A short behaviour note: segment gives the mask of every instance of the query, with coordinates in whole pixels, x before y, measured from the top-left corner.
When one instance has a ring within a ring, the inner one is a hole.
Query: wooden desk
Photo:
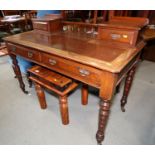
[[[5,17],[0,19],[2,23],[9,25],[9,31],[11,32],[12,23],[13,24],[17,24],[19,28],[23,29],[24,31],[25,29],[26,20],[25,17],[20,16],[17,18],[12,18],[17,15],[12,15],[14,16],[10,16],[7,18]]]
[[[48,41],[41,38],[36,37],[36,31],[30,31],[5,38],[9,54],[13,61],[13,67],[14,71],[18,78],[21,89],[26,93],[20,70],[16,59],[16,55],[19,55],[31,61],[72,78],[80,81],[86,84],[90,85],[99,89],[99,96],[101,100],[99,112],[99,120],[97,133],[96,138],[99,145],[104,140],[104,133],[107,122],[111,104],[114,93],[116,87],[127,74],[127,76],[124,94],[122,100],[122,108],[124,111],[124,105],[125,105],[132,81],[137,63],[138,62],[141,49],[144,47],[145,43],[141,40],[133,47],[123,43],[118,43],[110,41],[102,40],[97,39],[93,34],[89,34],[78,32],[62,32],[52,33]]]

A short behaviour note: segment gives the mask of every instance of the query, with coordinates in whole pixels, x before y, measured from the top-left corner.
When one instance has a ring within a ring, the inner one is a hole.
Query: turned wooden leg
[[[35,83],[34,83],[36,91],[39,101],[41,109],[46,109],[47,106],[45,96],[43,89],[39,84]]]
[[[32,80],[30,78],[29,80],[30,74],[28,71],[26,75],[29,86],[30,89],[32,86]]]
[[[129,72],[128,72],[125,83],[123,95],[121,101],[121,108],[122,112],[125,112],[125,108],[124,107],[127,102],[128,95],[132,84],[133,79],[135,72],[136,66],[134,66],[134,68],[133,66]]]
[[[82,105],[87,105],[88,103],[88,85],[84,84],[83,83],[81,93],[82,101]]]
[[[61,115],[62,123],[65,125],[69,124],[69,119],[68,110],[67,97],[68,96],[61,96],[59,97],[60,107],[60,111]]]
[[[18,79],[20,87],[25,94],[28,94],[28,91],[25,90],[25,85],[23,81],[20,69],[18,65],[18,62],[16,58],[16,55],[10,54],[10,56],[12,60],[12,66],[15,74]]]
[[[97,130],[96,138],[98,143],[98,144],[102,145],[101,144],[104,139],[104,133],[108,118],[110,110],[110,101],[106,100],[102,100],[100,104],[99,115],[98,132]]]

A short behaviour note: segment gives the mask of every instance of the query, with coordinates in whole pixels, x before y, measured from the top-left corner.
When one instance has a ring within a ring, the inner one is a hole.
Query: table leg
[[[102,100],[100,104],[99,117],[98,131],[97,132],[96,137],[98,144],[102,145],[101,144],[104,139],[104,133],[108,118],[110,110],[110,101],[108,100]]]
[[[39,101],[41,109],[46,109],[47,106],[44,92],[42,88],[39,84],[35,83],[35,87]]]
[[[81,96],[82,98],[82,105],[87,105],[88,103],[88,85],[84,84],[82,84]]]
[[[122,112],[125,112],[125,108],[124,107],[127,102],[128,95],[132,84],[133,78],[135,74],[136,64],[135,67],[134,65],[128,73],[125,81],[124,91],[123,94],[121,101],[121,108]]]
[[[25,90],[25,85],[23,81],[20,69],[18,65],[18,62],[16,58],[16,55],[10,54],[10,56],[12,60],[12,66],[15,74],[18,79],[20,87],[25,94],[28,94],[28,91]]]
[[[60,105],[60,109],[61,115],[62,123],[65,125],[69,124],[69,118],[68,109],[67,96],[60,96],[59,99]]]
[[[115,92],[117,82],[117,78],[118,78],[117,74],[115,74],[108,72],[103,72],[103,73],[99,95],[101,99],[100,107],[99,111],[98,128],[96,135],[97,143],[100,144],[101,144],[104,139],[106,126],[107,124],[110,111],[111,102],[114,94]]]

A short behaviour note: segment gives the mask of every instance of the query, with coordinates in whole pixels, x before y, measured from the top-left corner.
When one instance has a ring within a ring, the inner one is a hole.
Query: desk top
[[[61,57],[85,64],[102,70],[107,70],[107,71],[116,73],[121,71],[133,58],[134,56],[138,54],[145,44],[142,40],[138,42],[136,47],[130,47],[129,45],[121,43],[110,42],[102,40],[97,39],[94,35],[90,34],[83,33],[77,32],[61,32],[53,33],[50,37],[50,41],[48,42],[38,38],[35,31],[31,31],[23,33],[7,37],[4,39],[5,41],[21,45],[35,49],[39,50]]]

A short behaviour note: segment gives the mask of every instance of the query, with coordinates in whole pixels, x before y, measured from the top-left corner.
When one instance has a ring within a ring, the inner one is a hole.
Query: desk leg
[[[25,90],[25,85],[23,81],[20,69],[18,65],[18,62],[16,58],[16,55],[10,54],[10,56],[12,60],[12,66],[16,76],[18,79],[20,87],[25,94],[28,94],[28,91]]]
[[[108,72],[103,72],[102,80],[101,82],[101,86],[100,90],[99,95],[101,99],[100,107],[99,111],[98,128],[96,135],[97,143],[100,144],[101,144],[104,139],[106,126],[108,121],[109,113],[110,113],[111,101],[115,92],[117,80],[117,74],[115,74]]]
[[[125,108],[124,107],[127,102],[128,95],[132,84],[133,79],[135,72],[136,66],[137,65],[133,66],[129,72],[128,72],[125,83],[123,95],[121,101],[121,108],[122,112],[125,112]]]
[[[110,110],[110,101],[106,100],[102,100],[100,104],[99,117],[98,131],[97,132],[96,137],[98,144],[102,145],[101,144],[104,139],[104,133],[108,118]]]

